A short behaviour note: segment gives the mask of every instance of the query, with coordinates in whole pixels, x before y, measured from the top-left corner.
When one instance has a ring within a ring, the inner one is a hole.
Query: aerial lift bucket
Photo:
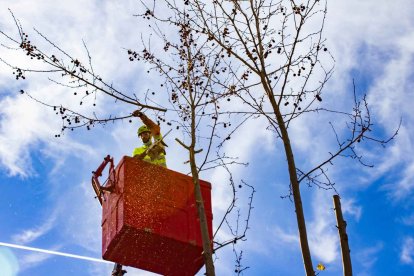
[[[115,169],[112,158],[107,156],[92,178],[92,185],[103,208],[102,219],[102,249],[103,259],[124,265],[138,268],[168,276],[194,276],[204,264],[202,254],[203,250],[199,219],[198,218],[194,193],[194,185],[191,177],[183,174],[130,157],[123,157]],[[211,185],[207,182],[200,181],[201,188],[208,225],[210,240],[212,236]],[[100,185],[98,178],[107,163],[111,163],[108,181],[104,185]]]

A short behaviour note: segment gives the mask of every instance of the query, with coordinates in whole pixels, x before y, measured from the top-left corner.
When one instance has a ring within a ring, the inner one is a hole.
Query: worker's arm
[[[132,115],[136,117],[139,117],[146,126],[151,130],[151,134],[155,137],[160,135],[160,127],[139,110],[137,110],[133,112]]]

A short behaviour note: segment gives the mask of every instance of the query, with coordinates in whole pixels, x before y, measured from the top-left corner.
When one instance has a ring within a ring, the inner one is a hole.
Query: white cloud
[[[404,168],[402,175],[402,180],[397,183],[397,187],[395,187],[393,193],[395,197],[399,199],[404,198],[412,194],[414,186],[414,162],[410,164],[407,164]]]
[[[74,56],[78,57],[87,62],[86,52],[81,42],[84,38],[93,56],[93,64],[99,74],[104,75],[108,83],[115,79],[120,83],[132,84],[134,88],[142,86],[144,82],[138,79],[126,80],[127,73],[132,71],[141,72],[141,65],[120,66],[127,62],[126,52],[120,47],[135,46],[136,38],[129,35],[131,30],[126,27],[137,20],[132,15],[137,3],[133,1],[118,3],[112,2],[103,4],[93,1],[65,1],[56,6],[50,1],[43,2],[41,6],[28,13],[26,1],[16,1],[7,4],[14,11],[15,15],[23,24],[24,29],[29,32],[33,42],[51,49],[50,45],[32,31],[33,25],[47,35],[49,39]],[[0,101],[1,118],[0,133],[0,162],[8,171],[10,175],[30,176],[34,172],[31,165],[30,151],[34,148],[43,147],[46,152],[53,147],[59,151],[65,148],[74,153],[79,152],[80,144],[75,142],[61,141],[65,139],[54,139],[54,135],[60,131],[60,120],[51,110],[16,92],[22,88],[37,98],[44,100],[48,103],[58,105],[63,102],[69,106],[73,106],[75,110],[81,110],[79,103],[80,99],[73,96],[73,91],[64,87],[52,84],[44,74],[28,74],[26,81],[15,82],[9,68],[1,62],[0,71],[0,82],[5,88],[0,89],[0,93],[11,96],[3,97]],[[15,51],[7,51],[3,47],[1,57],[10,62],[21,64],[26,68],[33,66],[21,55],[17,55]],[[1,12],[2,30],[12,34],[18,34],[12,19],[5,7]],[[100,113],[111,112],[103,102],[103,97],[97,97],[97,107],[94,112]],[[82,28],[89,25],[100,26],[92,29]],[[77,12],[79,5],[83,7],[81,12]],[[49,24],[52,20],[60,24]],[[34,63],[35,68],[42,68]],[[58,75],[55,79],[60,80]],[[65,155],[62,151],[61,157]],[[121,89],[126,89],[125,85]]]
[[[309,221],[307,225],[310,250],[313,254],[324,263],[333,263],[338,257],[338,237],[335,226],[334,214],[332,208],[332,202],[325,191],[314,191],[313,208],[313,219]]]
[[[338,257],[338,235],[335,227],[336,223],[334,219],[335,218],[329,198],[326,192],[321,192],[317,191],[312,194],[314,195],[312,207],[312,213],[313,211],[312,219],[307,219],[307,232],[310,250],[314,260],[326,264],[335,262]],[[274,237],[271,239],[278,239],[278,244],[282,244],[285,247],[290,247],[294,246],[295,250],[299,250],[299,236],[296,228],[292,231],[288,232],[285,228],[286,227],[278,226],[274,228]]]
[[[412,17],[408,15],[413,7],[413,3],[403,0],[378,4],[374,1],[369,0],[363,2],[353,1],[329,3],[328,22],[325,29],[329,43],[336,60],[336,71],[329,85],[335,92],[346,91],[346,86],[354,78],[358,79],[359,74],[366,74],[361,81],[356,83],[356,90],[367,93],[372,115],[374,119],[374,128],[381,130],[384,138],[389,137],[397,127],[401,117],[404,121],[396,140],[385,149],[379,149],[381,154],[371,148],[362,153],[375,163],[376,169],[369,171],[370,177],[367,183],[372,183],[376,179],[382,178],[388,174],[390,170],[398,168],[402,173],[400,179],[389,183],[390,193],[396,198],[402,198],[409,194],[414,188],[413,182],[414,178],[413,169],[414,160],[411,153],[413,149],[412,137],[414,133],[411,127],[414,121],[411,104],[407,99],[412,98],[414,81],[412,73],[412,58],[414,51],[413,41],[414,37]],[[355,75],[348,75],[355,69]],[[407,7],[402,11],[401,6]]]
[[[353,198],[341,198],[341,208],[344,215],[347,214],[348,214],[354,217],[356,221],[359,221],[360,218],[362,213],[362,206],[356,204],[356,200]]]
[[[362,273],[369,273],[369,270],[374,266],[378,259],[378,253],[382,250],[383,250],[384,246],[382,242],[377,242],[374,246],[363,249],[355,253],[355,257],[354,259],[360,263],[364,269],[360,272]]]
[[[414,226],[414,214],[410,214],[412,215],[408,215],[403,217],[398,221],[400,221],[404,224],[410,226]]]
[[[243,125],[238,131],[237,134],[233,135],[230,142],[225,143],[223,151],[228,156],[233,157],[237,157],[239,162],[248,162],[253,159],[259,160],[270,154],[275,148],[275,144],[271,132],[266,130],[266,121],[263,119],[252,120]],[[232,199],[232,190],[228,180],[230,176],[224,168],[216,168],[211,174],[211,179],[212,183],[215,183],[213,193],[215,210],[220,212],[226,210]],[[236,165],[230,167],[236,185],[238,185],[238,180],[249,176],[249,170],[246,170],[244,165]]]
[[[60,120],[52,111],[30,99],[23,94],[14,98],[10,97],[6,97],[0,100],[0,161],[3,166],[7,168],[11,176],[19,175],[25,177],[29,176],[35,173],[31,165],[31,159],[30,155],[32,150],[36,150],[43,149],[44,158],[49,157],[53,157],[57,162],[57,166],[69,153],[75,156],[81,156],[86,153],[91,154],[91,148],[71,139],[70,134],[57,139],[53,136],[60,131]],[[36,96],[40,98],[49,98],[53,103],[57,96],[61,98],[65,95],[57,93],[51,98],[49,93],[52,86],[49,84],[44,87],[36,91]],[[72,101],[68,99],[68,102]]]
[[[94,192],[89,182],[82,182],[67,189],[65,194],[57,198],[56,203],[62,211],[60,225],[62,228],[62,237],[66,237],[66,241],[70,244],[76,244],[96,254],[100,254],[101,246],[101,207],[98,200],[94,198],[95,196]]]
[[[285,243],[293,244],[293,243],[297,245],[298,243],[299,245],[299,238],[296,231],[292,233],[289,233],[285,231],[281,228],[280,227],[276,227],[275,230],[275,237]]]
[[[13,99],[8,97],[1,100],[0,105],[1,115],[2,119],[0,123],[0,161],[9,171],[11,175],[18,175],[27,176],[32,173],[32,169],[30,165],[30,152],[26,149],[29,145],[33,146],[34,144],[39,142],[39,139],[52,136],[52,130],[49,125],[44,123],[46,118],[41,106],[33,101],[29,101],[26,97]]]
[[[59,214],[59,210],[55,209],[45,221],[39,226],[34,227],[31,229],[27,229],[20,232],[12,236],[12,242],[19,245],[23,245],[31,243],[44,236],[48,234],[52,229],[56,227],[56,221]],[[31,268],[39,265],[53,256],[49,254],[41,253],[30,252],[28,253],[24,252],[19,255],[19,259],[20,271],[24,271]],[[54,246],[53,251],[58,249],[60,247]]]
[[[22,245],[30,243],[49,232],[53,227],[55,222],[57,213],[55,212],[53,213],[52,213],[50,217],[46,219],[46,221],[41,225],[37,227],[35,227],[31,229],[24,230],[20,233],[18,233],[12,236],[12,238],[13,242]]]
[[[41,264],[47,260],[53,257],[54,256],[50,254],[40,253],[25,253],[20,255],[19,261],[20,267],[21,272],[25,272],[24,271],[37,266]]]
[[[414,264],[414,238],[410,237],[408,237],[404,239],[403,242],[400,255],[400,259],[402,263],[407,264]]]

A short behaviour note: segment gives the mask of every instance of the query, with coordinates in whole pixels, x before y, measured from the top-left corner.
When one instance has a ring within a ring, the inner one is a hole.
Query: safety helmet
[[[140,127],[139,126],[138,132],[138,136],[145,132],[150,132],[149,128],[145,125],[144,125]]]

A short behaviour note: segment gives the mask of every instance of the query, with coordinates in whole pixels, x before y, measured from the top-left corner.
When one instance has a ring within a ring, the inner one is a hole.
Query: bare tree
[[[315,274],[309,247],[300,187],[302,181],[326,189],[334,189],[334,184],[329,178],[326,168],[338,157],[349,157],[365,165],[362,157],[357,151],[356,143],[372,141],[384,145],[394,138],[397,132],[391,138],[384,140],[369,136],[373,125],[365,97],[359,100],[355,92],[349,97],[354,99],[354,105],[351,112],[344,112],[322,108],[318,106],[322,99],[322,90],[332,75],[334,60],[329,51],[323,36],[323,31],[327,9],[326,1],[312,0],[301,1],[289,0],[270,1],[266,0],[221,0],[205,1],[197,0],[180,2],[164,1],[171,12],[166,16],[161,8],[149,10],[147,14],[160,20],[172,22],[175,16],[187,17],[190,29],[204,37],[196,43],[206,43],[212,47],[221,48],[223,68],[232,74],[231,83],[222,83],[225,88],[248,108],[243,110],[232,110],[220,111],[220,114],[228,114],[233,116],[251,114],[249,118],[263,116],[268,120],[268,129],[274,132],[274,136],[282,141],[286,157],[290,191],[289,197],[293,198],[304,266],[307,276]],[[338,141],[338,149],[313,168],[299,169],[296,164],[289,128],[299,116],[315,114],[323,111],[345,116],[348,120],[347,126],[349,131],[347,136],[338,135],[334,126],[327,124]]]
[[[165,78],[165,82],[161,84],[167,92],[170,103],[180,119],[177,126],[183,130],[184,138],[189,141],[186,143],[177,138],[177,142],[188,151],[190,167],[195,189],[196,202],[203,242],[203,254],[206,266],[206,275],[215,275],[213,252],[230,244],[235,244],[237,240],[244,239],[247,232],[254,191],[253,187],[243,182],[242,184],[251,189],[248,206],[248,212],[245,225],[238,230],[239,216],[234,230],[226,217],[232,213],[236,205],[236,189],[229,166],[235,164],[246,165],[220,152],[220,144],[229,137],[227,133],[221,138],[231,124],[220,119],[220,101],[227,101],[232,92],[227,89],[228,84],[235,77],[231,74],[219,75],[215,72],[223,71],[221,62],[223,50],[216,46],[210,46],[205,42],[200,42],[200,34],[190,28],[188,16],[185,11],[168,20],[160,20],[154,16],[149,8],[141,15],[144,19],[153,18],[155,23],[152,29],[151,35],[156,34],[159,40],[156,44],[152,41],[143,44],[147,46],[140,52],[129,50],[130,60],[143,60],[150,65],[153,72],[160,74]],[[203,200],[200,189],[199,176],[201,171],[219,167],[224,167],[229,175],[233,193],[233,199],[214,235],[219,231],[222,225],[227,225],[231,230],[233,236],[231,240],[222,242],[210,239],[207,224]],[[179,36],[172,39],[167,38],[164,25],[177,30]],[[236,254],[236,270],[241,273],[244,269],[241,264],[241,255],[234,250]],[[163,45],[163,51],[168,54],[168,58],[163,54],[159,54],[160,48],[151,49],[150,45],[158,45]],[[217,153],[212,158],[211,154],[215,148]],[[199,154],[200,158],[195,157]],[[214,249],[213,242],[216,246]]]

